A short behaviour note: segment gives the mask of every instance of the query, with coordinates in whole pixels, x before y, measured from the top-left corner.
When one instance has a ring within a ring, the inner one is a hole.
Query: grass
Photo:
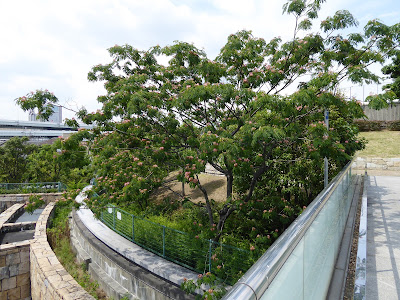
[[[372,131],[370,132],[361,132],[358,136],[365,138],[368,142],[365,149],[356,153],[357,156],[362,157],[381,157],[385,158],[400,157],[400,131]]]
[[[230,284],[235,283],[240,277],[255,261],[258,258],[248,251],[243,250],[227,245],[211,242],[194,234],[189,234],[156,224],[145,219],[134,217],[134,226],[132,224],[132,216],[122,210],[115,208],[115,214],[104,211],[103,216],[103,222],[112,228],[114,224],[117,232],[123,235],[131,241],[134,236],[134,242],[139,245],[161,256],[165,254],[165,258],[175,262],[199,273],[204,273],[210,270],[222,280]],[[134,227],[134,235],[131,233]]]
[[[52,225],[47,232],[49,243],[60,262],[69,274],[90,294],[96,299],[108,299],[104,291],[100,289],[98,283],[90,278],[89,273],[85,270],[85,266],[77,263],[75,254],[73,252],[70,245],[70,233],[68,219],[68,215],[71,210],[69,207],[56,207],[55,215],[52,221]]]

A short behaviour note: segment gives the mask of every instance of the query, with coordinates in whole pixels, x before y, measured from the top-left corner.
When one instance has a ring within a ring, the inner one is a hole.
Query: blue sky
[[[74,108],[85,106],[90,112],[99,108],[95,97],[105,93],[101,83],[91,83],[87,81],[87,74],[93,65],[110,62],[107,49],[116,44],[128,44],[143,50],[157,44],[164,46],[172,43],[176,40],[192,42],[199,48],[204,49],[210,58],[214,58],[226,41],[228,35],[243,29],[252,30],[254,35],[268,40],[278,35],[284,39],[292,35],[293,19],[288,16],[282,16],[282,6],[286,1],[274,0],[130,0],[72,0],[66,1],[36,0],[20,0],[18,1],[0,1],[0,119],[27,120],[27,114],[15,106],[14,99],[36,89],[47,89],[55,93],[61,104]],[[348,9],[358,20],[361,28],[368,20],[377,18],[390,26],[400,21],[400,0],[328,0],[324,5],[319,15],[323,18],[340,9]],[[352,87],[352,94],[361,97],[360,88]],[[376,91],[376,85],[364,89],[367,96],[370,90]],[[346,93],[350,92],[349,86],[344,86]],[[73,117],[65,111],[64,116]]]

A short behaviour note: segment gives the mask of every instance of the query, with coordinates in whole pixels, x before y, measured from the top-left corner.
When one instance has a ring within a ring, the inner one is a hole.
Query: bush
[[[400,131],[400,120],[396,121],[387,122],[389,123],[387,127],[388,130],[393,131]]]
[[[380,131],[383,129],[383,125],[384,121],[376,121],[360,120],[356,120],[355,123],[359,127],[359,131],[363,132],[372,131]]]
[[[400,120],[392,121],[378,121],[360,120],[356,120],[355,122],[358,126],[360,131],[362,132],[373,131],[379,131],[387,129],[387,130],[396,131],[400,131]]]
[[[216,275],[222,281],[229,284],[234,284],[243,274],[259,257],[259,253],[244,250],[234,247],[212,241],[204,237],[204,234],[200,233],[196,235],[196,228],[192,228],[191,233],[187,233],[155,223],[137,216],[134,217],[129,213],[117,208],[110,208],[104,211],[101,217],[102,221],[111,228],[123,236],[144,248],[165,258],[200,273],[204,273],[210,271]],[[193,221],[193,227],[198,227],[199,223]],[[172,221],[167,223],[174,225]]]

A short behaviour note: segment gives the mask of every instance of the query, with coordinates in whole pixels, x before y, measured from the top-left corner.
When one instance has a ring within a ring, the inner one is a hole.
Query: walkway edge
[[[367,192],[369,180],[369,176],[365,173],[364,179],[364,183],[362,200],[359,231],[359,235],[357,252],[356,267],[355,275],[354,292],[354,299],[366,299],[366,270],[367,248]]]
[[[326,299],[333,300],[339,299],[343,299],[348,268],[354,231],[354,227],[355,223],[358,204],[359,199],[361,191],[361,176],[358,176],[354,192],[352,199],[351,208],[347,220],[346,225],[342,239],[340,249],[336,263],[336,265],[332,275],[331,283],[329,289]]]

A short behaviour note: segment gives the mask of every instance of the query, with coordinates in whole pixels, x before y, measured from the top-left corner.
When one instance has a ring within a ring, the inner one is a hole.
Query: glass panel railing
[[[314,200],[308,207],[291,225],[257,262],[253,265],[223,299],[240,299],[244,300],[251,299],[278,299],[282,300],[289,299],[303,300],[318,299],[325,299],[327,294],[339,251],[341,242],[354,193],[357,175],[352,175],[351,161]]]

